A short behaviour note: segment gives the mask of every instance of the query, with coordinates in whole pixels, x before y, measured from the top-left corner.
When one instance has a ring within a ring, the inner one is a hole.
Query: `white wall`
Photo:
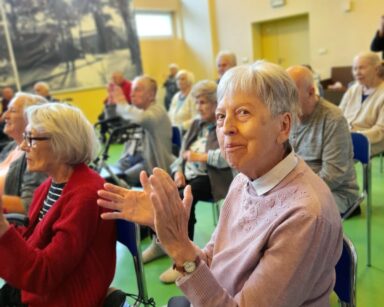
[[[213,52],[211,28],[210,21],[208,1],[206,0],[181,0],[181,16],[183,23],[183,31],[182,36],[191,51],[192,59],[191,64],[194,63],[189,69],[195,73],[196,81],[200,79],[215,79],[214,68],[212,58],[214,57]]]

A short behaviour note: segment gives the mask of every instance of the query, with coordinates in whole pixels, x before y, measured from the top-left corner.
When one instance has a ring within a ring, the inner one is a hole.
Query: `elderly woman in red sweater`
[[[339,213],[329,188],[292,150],[288,140],[293,118],[298,107],[298,96],[295,85],[283,68],[271,63],[260,61],[250,65],[233,68],[227,71],[221,79],[218,88],[218,106],[216,110],[217,134],[221,152],[229,164],[240,172],[231,184],[221,212],[219,222],[208,244],[202,249],[195,245],[188,237],[187,227],[192,195],[188,187],[182,201],[178,194],[176,185],[166,172],[157,168],[149,178],[143,172],[141,179],[145,192],[131,191],[107,184],[105,190],[99,191],[99,204],[121,212],[105,213],[102,218],[124,218],[149,225],[155,230],[162,246],[174,262],[174,267],[183,274],[175,281],[193,306],[328,306],[330,293],[335,281],[335,266],[342,251],[342,231]]]
[[[50,103],[44,105],[28,107],[27,111],[28,122],[21,147],[26,153],[28,171],[45,172],[49,177],[35,192],[29,212],[29,226],[25,229],[19,229],[9,225],[3,214],[0,204],[0,277],[7,282],[0,291],[0,306],[88,306],[102,306],[106,294],[114,275],[115,265],[115,228],[113,222],[101,220],[99,216],[104,211],[96,205],[97,191],[103,186],[104,180],[85,164],[92,160],[97,152],[97,140],[92,126],[86,119],[79,109],[65,104]]]

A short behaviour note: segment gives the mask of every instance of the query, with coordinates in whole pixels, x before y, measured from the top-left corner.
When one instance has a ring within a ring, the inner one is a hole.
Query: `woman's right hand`
[[[182,188],[186,186],[186,182],[185,177],[183,173],[179,171],[177,171],[174,176],[174,180],[176,184],[176,185],[178,188]]]
[[[108,209],[114,210],[114,212],[106,212],[101,214],[102,219],[123,219],[154,228],[154,214],[152,204],[149,196],[152,191],[150,185],[147,183],[148,179],[144,171],[140,175],[140,179],[145,191],[135,191],[124,188],[108,183],[104,184],[104,190],[99,190],[98,194],[100,198],[97,200],[97,204]]]

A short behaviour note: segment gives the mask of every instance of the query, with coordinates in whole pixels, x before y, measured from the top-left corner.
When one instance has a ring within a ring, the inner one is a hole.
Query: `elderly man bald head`
[[[298,90],[300,110],[299,120],[294,123],[290,136],[290,142],[297,154],[302,157],[315,173],[317,173],[327,184],[331,190],[339,210],[340,214],[351,214],[355,208],[355,204],[358,197],[358,189],[355,172],[353,159],[352,144],[347,122],[342,113],[338,107],[320,97],[316,93],[312,72],[307,68],[303,66],[292,66],[286,70],[295,83]]]

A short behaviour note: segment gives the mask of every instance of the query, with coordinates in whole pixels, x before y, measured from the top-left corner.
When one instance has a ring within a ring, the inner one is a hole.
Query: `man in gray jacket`
[[[295,83],[298,89],[300,106],[301,110],[299,118],[293,125],[290,136],[290,142],[297,154],[302,157],[311,168],[316,173],[325,181],[331,190],[341,215],[353,206],[358,198],[358,188],[354,166],[352,142],[347,122],[339,108],[318,96],[315,92],[314,81],[312,73],[308,68],[301,66],[294,66],[287,69],[288,73]]]
[[[139,184],[139,175],[142,169],[151,174],[153,167],[159,167],[168,170],[170,165],[175,158],[172,154],[172,126],[166,111],[162,104],[156,102],[157,85],[155,80],[148,76],[139,76],[134,79],[132,83],[131,98],[131,104],[123,103],[117,103],[116,112],[124,119],[139,126],[132,132],[132,137],[125,143],[125,150],[122,156],[118,162],[118,166],[125,175],[125,178],[130,185],[135,185]]]

